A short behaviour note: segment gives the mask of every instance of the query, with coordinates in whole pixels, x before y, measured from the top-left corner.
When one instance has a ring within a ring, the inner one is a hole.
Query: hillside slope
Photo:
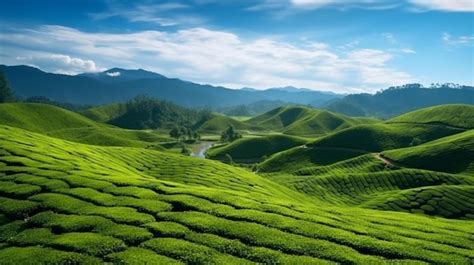
[[[417,262],[467,264],[474,258],[472,240],[474,225],[472,221],[436,219],[405,213],[387,212],[326,204],[322,201],[316,202],[308,197],[245,170],[215,162],[137,148],[89,146],[65,141],[10,127],[0,126],[0,261],[11,264],[24,264],[32,260],[45,263],[141,263],[145,262],[171,264],[187,263],[200,264],[294,263],[299,264],[327,263],[376,264],[413,263]]]
[[[115,104],[111,104],[103,105],[87,109],[79,112],[81,114],[94,121],[99,122],[105,123],[112,120],[117,118],[122,115],[126,112],[126,105],[121,103],[113,103]]]
[[[434,124],[438,124],[462,128],[469,129],[474,129],[474,105],[451,104],[453,105],[443,105],[426,108],[404,114],[389,120],[388,123],[413,123]]]
[[[113,146],[127,146],[142,147],[151,146],[160,141],[167,140],[162,136],[150,132],[142,131],[126,130],[95,122],[79,114],[57,107],[49,105],[33,103],[8,103],[6,104],[0,104],[0,124],[21,128],[34,132],[37,132],[60,138],[82,143]],[[160,148],[155,146],[154,148]]]
[[[453,173],[462,173],[472,175],[474,175],[474,130],[470,130],[465,132],[443,138],[420,145],[413,147],[399,149],[383,152],[384,156],[396,162],[410,167],[427,169],[432,170]]]
[[[234,162],[260,162],[263,158],[273,154],[293,147],[302,145],[306,143],[307,139],[292,136],[282,135],[271,135],[267,136],[251,138],[243,138],[235,141],[229,144],[215,147],[207,151],[206,156],[211,159],[225,160],[227,154],[231,156]]]
[[[285,107],[281,107],[260,115],[248,120],[248,123],[257,125],[268,130],[275,130],[280,131],[286,134],[297,135],[320,135],[350,127],[358,124],[367,123],[373,123],[377,120],[352,118],[322,110],[319,110],[306,107],[296,106],[287,106]]]
[[[450,84],[427,88],[417,84],[411,84],[398,87],[392,87],[373,94],[357,94],[349,95],[341,99],[336,99],[328,103],[325,108],[329,110],[351,116],[365,116],[387,118],[396,116],[414,110],[442,104],[467,104],[474,105],[474,87],[470,86],[460,86],[454,87]]]
[[[192,129],[196,131],[212,133],[217,133],[219,134],[225,130],[231,125],[238,130],[247,130],[255,127],[247,124],[247,123],[240,121],[228,116],[222,115],[215,113],[211,113],[207,115],[195,124],[193,125]]]

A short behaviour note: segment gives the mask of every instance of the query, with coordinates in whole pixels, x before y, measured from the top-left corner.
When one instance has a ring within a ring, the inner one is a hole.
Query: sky
[[[158,1],[142,0],[131,1],[111,0],[0,0],[0,64],[35,66],[45,71],[72,75],[84,72],[96,72],[115,67],[130,69],[140,68],[199,83],[218,85],[234,88],[250,87],[258,89],[291,86],[341,93],[374,92],[387,87],[411,83],[421,83],[428,86],[433,83],[455,83],[474,86],[474,1],[468,0],[169,0]]]

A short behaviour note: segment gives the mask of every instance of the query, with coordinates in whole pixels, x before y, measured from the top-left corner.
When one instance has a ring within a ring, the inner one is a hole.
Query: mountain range
[[[261,100],[282,101],[301,104],[308,104],[312,102],[318,102],[323,103],[343,96],[326,92],[305,90],[290,89],[291,91],[284,89],[255,90],[251,89],[238,90],[194,83],[174,78],[168,78],[162,75],[140,69],[136,70],[128,70],[117,68],[98,73],[86,73],[73,76],[45,72],[29,66],[10,66],[0,65],[0,71],[4,72],[16,93],[19,97],[45,96],[55,101],[82,104],[96,105],[117,102],[123,102],[139,95],[144,94],[164,100],[167,100],[186,107],[221,107],[248,104]]]
[[[450,84],[438,85],[427,88],[419,84],[411,84],[398,87],[392,87],[373,94],[366,93],[346,95],[314,90],[306,88],[284,87],[259,90],[251,88],[233,89],[222,87],[195,83],[175,78],[169,78],[163,75],[141,69],[133,70],[114,68],[98,73],[85,73],[73,76],[46,72],[30,66],[10,66],[0,65],[0,71],[4,72],[18,97],[23,98],[42,96],[58,102],[64,102],[83,105],[96,105],[127,101],[139,95],[146,95],[163,100],[169,101],[182,106],[196,108],[207,108],[224,113],[234,115],[254,115],[263,113],[273,108],[289,104],[306,105],[323,108],[350,116],[369,116],[383,118],[388,118],[417,109],[442,104],[474,104],[474,88],[469,86],[457,86]]]

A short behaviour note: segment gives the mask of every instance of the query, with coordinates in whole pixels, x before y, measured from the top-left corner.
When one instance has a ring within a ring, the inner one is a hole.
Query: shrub
[[[0,263],[7,265],[31,264],[33,258],[35,264],[99,264],[103,262],[100,259],[81,254],[62,251],[48,248],[38,247],[8,247],[10,248],[0,249]]]
[[[124,250],[126,247],[124,243],[121,240],[111,237],[93,233],[79,233],[73,232],[59,235],[50,243],[54,246],[92,255],[97,256],[102,256],[114,252]]]

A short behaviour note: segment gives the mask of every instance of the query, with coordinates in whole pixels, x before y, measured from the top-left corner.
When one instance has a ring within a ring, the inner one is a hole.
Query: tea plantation
[[[0,126],[0,264],[52,263],[71,264],[94,264],[108,262],[120,264],[249,264],[254,263],[277,264],[423,264],[427,263],[450,264],[471,264],[474,257],[474,223],[472,219],[473,180],[471,176],[412,169],[387,168],[386,163],[370,154],[324,167],[315,166],[273,177],[265,178],[245,170],[218,162],[139,148],[94,146],[71,142],[8,126]],[[409,213],[409,209],[418,209],[448,218]]]

